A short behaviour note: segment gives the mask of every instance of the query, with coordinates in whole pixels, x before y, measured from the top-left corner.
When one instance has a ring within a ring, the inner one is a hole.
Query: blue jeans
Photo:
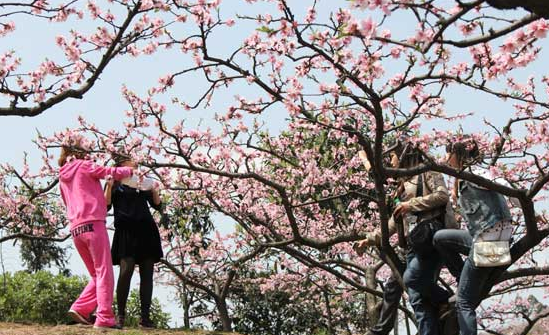
[[[477,329],[476,308],[480,303],[482,299],[481,295],[485,287],[485,285],[494,268],[478,268],[473,265],[472,261],[468,258],[465,262],[458,287],[458,293],[456,303],[456,308],[461,335],[477,335]]]
[[[472,245],[472,238],[470,234],[467,230],[455,229],[442,229],[435,233],[433,240],[433,244],[435,248],[440,255],[444,264],[446,265],[449,271],[456,279],[459,282],[464,263],[461,255],[469,255]]]
[[[369,334],[378,335],[388,335],[393,330],[398,312],[398,305],[403,292],[403,289],[393,274],[388,280],[384,287],[382,307],[377,323],[371,328]]]
[[[485,287],[486,283],[494,268],[478,268],[473,265],[472,261],[468,258],[463,262],[460,254],[468,255],[472,246],[472,238],[469,232],[464,230],[446,229],[438,231],[434,236],[433,243],[435,247],[442,256],[447,265],[449,270],[459,281],[456,304],[457,316],[461,335],[477,335],[476,307],[481,303],[481,295]]]
[[[442,303],[447,302],[450,294],[445,290],[436,284],[441,265],[440,256],[435,252],[429,255],[423,256],[410,252],[407,256],[407,267],[404,273],[403,278],[409,297],[410,303],[414,309],[414,313],[418,322],[419,335],[438,335],[438,306]]]

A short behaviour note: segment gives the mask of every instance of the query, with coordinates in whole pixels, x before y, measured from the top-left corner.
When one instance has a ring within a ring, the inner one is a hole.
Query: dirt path
[[[94,335],[109,334],[132,335],[224,335],[222,334],[229,335],[228,333],[197,331],[158,330],[125,329],[123,330],[104,330],[94,329],[90,326],[79,325],[65,326],[67,325],[55,326],[31,325],[7,323],[0,323],[0,335]]]

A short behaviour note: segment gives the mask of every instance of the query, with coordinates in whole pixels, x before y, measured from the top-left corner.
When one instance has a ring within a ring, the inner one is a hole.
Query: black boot
[[[151,318],[142,318],[139,323],[139,326],[143,328],[156,328],[155,324],[149,319]]]
[[[125,325],[125,315],[119,315],[117,319],[117,324],[120,328],[121,330]]]

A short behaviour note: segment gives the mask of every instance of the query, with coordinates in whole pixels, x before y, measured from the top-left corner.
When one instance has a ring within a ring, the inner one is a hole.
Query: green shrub
[[[6,322],[27,322],[53,324],[69,323],[70,321],[66,314],[73,302],[83,289],[87,283],[87,278],[76,276],[72,276],[54,275],[46,271],[40,271],[33,274],[21,271],[14,274],[6,273],[2,276],[0,274],[0,320]]]
[[[55,275],[46,271],[39,271],[33,274],[23,271],[12,274],[8,272],[0,276],[0,322],[24,322],[46,324],[62,324],[73,323],[67,315],[67,311],[87,284],[88,280],[85,276],[73,276]],[[138,291],[134,289],[129,296],[127,307],[127,326],[137,326],[140,319],[140,302]],[[170,318],[168,313],[163,312],[158,299],[153,299],[151,310],[151,319],[160,328],[167,328]]]

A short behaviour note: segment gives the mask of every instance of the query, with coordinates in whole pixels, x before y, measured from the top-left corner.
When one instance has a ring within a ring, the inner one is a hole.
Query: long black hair
[[[449,154],[455,154],[457,159],[460,166],[470,166],[475,164],[481,161],[482,157],[476,141],[470,136],[464,136],[460,139],[456,139],[449,141],[446,147],[446,152]]]
[[[423,152],[417,147],[417,145],[405,139],[399,139],[385,152],[390,153],[395,153],[399,159],[399,163],[398,168],[410,168],[415,167],[424,162]]]

